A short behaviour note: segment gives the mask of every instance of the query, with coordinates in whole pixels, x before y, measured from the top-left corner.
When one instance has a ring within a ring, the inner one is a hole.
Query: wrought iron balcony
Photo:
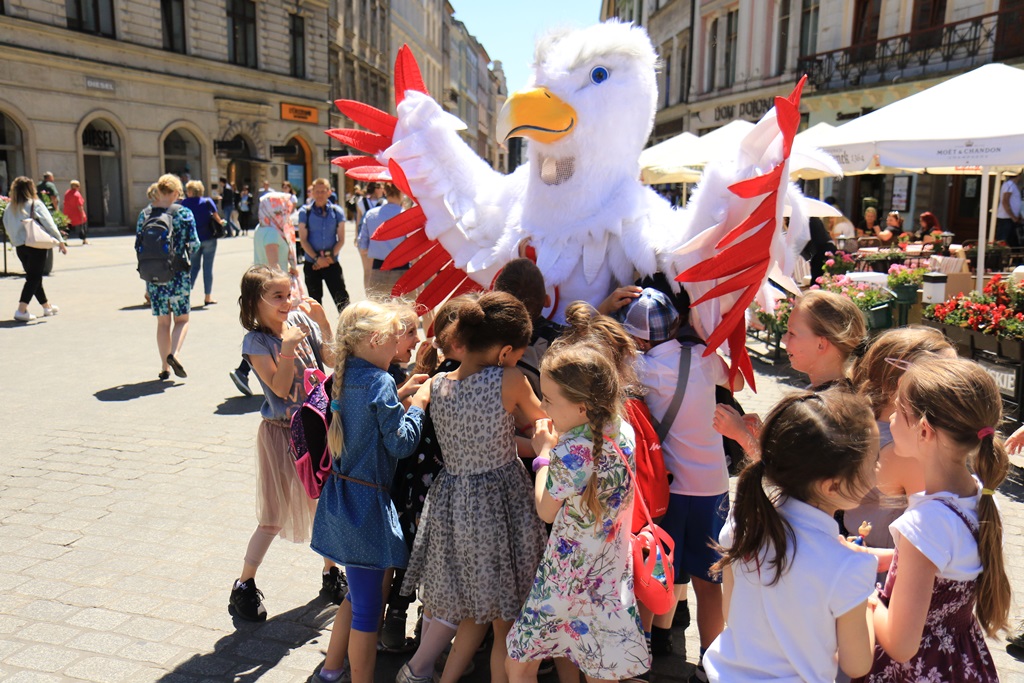
[[[801,58],[798,63],[797,76],[808,74],[810,83],[818,90],[840,89],[929,77],[949,71],[968,69],[985,64],[1024,56],[1024,36],[1019,28],[1024,24],[1024,8],[1014,8],[979,16],[958,22],[930,28]]]

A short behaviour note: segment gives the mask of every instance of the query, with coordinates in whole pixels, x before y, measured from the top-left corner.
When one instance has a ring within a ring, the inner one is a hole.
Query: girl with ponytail
[[[427,396],[425,388],[411,397],[408,411],[403,407],[394,379],[386,372],[406,331],[402,321],[408,308],[398,304],[364,301],[347,306],[340,315],[334,348],[335,370],[331,392],[328,446],[333,458],[332,476],[324,484],[314,521],[311,546],[314,551],[344,566],[350,589],[338,611],[324,664],[313,680],[324,682],[337,681],[343,675],[343,664],[347,654],[352,683],[372,683],[375,665],[378,626],[383,606],[383,587],[387,571],[407,566],[409,556],[390,491],[398,460],[412,455],[419,441]]]
[[[833,517],[836,511],[853,507],[873,485],[879,434],[868,402],[838,387],[821,392],[787,396],[767,415],[760,437],[761,458],[747,466],[739,477],[730,519],[720,535],[723,557],[716,567],[722,573],[726,627],[704,656],[704,667],[710,681],[798,680],[816,683],[835,682],[838,667],[849,676],[863,676],[871,666],[873,645],[868,600],[874,591],[876,558],[847,547],[840,541],[838,525]]]
[[[1002,550],[1002,524],[993,494],[1008,474],[1008,459],[1001,439],[995,431],[1002,419],[1001,398],[993,378],[978,365],[962,358],[913,362],[899,382],[894,411],[890,420],[896,456],[910,459],[923,474],[924,490],[910,496],[908,510],[889,527],[896,544],[895,554],[873,618],[878,644],[868,682],[915,681],[934,676],[948,682],[999,680],[984,637],[1006,629],[1011,596]]]
[[[508,674],[513,683],[535,682],[542,658],[569,658],[590,680],[624,680],[649,670],[650,660],[631,583],[630,526],[635,485],[629,470],[635,471],[633,429],[622,419],[619,375],[606,345],[564,344],[560,342],[549,350],[542,361],[540,382],[549,419],[538,421],[533,441],[537,476],[534,496],[539,517],[554,526],[526,603],[508,635]]]

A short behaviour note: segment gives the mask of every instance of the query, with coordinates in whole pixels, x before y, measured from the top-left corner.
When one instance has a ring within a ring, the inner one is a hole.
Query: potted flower
[[[895,294],[896,303],[911,305],[917,303],[917,292],[922,282],[926,269],[922,267],[918,268],[912,268],[899,264],[892,264],[888,271],[888,286]]]
[[[861,260],[865,261],[874,272],[887,273],[890,266],[895,263],[902,263],[906,255],[899,249],[881,249],[876,252],[867,253],[860,256]]]
[[[816,285],[811,288],[834,292],[851,299],[863,312],[869,329],[886,329],[892,326],[892,294],[887,290],[862,282],[857,282],[845,275],[833,276],[825,276],[819,278]]]
[[[825,252],[827,258],[822,267],[824,274],[831,275],[841,275],[854,270],[856,266],[856,260],[849,254],[838,249],[836,252]]]
[[[1017,361],[1024,361],[1024,313],[1018,312],[1005,318],[1002,322],[999,343],[999,355]]]

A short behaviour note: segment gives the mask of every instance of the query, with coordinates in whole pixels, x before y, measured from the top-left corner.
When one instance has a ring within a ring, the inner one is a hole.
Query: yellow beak
[[[514,93],[508,98],[499,114],[496,129],[496,136],[503,141],[513,137],[527,137],[545,144],[550,144],[569,134],[576,124],[577,118],[575,110],[568,104],[545,88],[535,88]]]

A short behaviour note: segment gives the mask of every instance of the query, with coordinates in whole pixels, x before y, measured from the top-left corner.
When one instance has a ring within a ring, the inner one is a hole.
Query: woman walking
[[[205,196],[205,187],[201,181],[194,180],[187,182],[185,188],[187,197],[180,203],[192,212],[198,237],[200,241],[200,249],[193,254],[190,278],[192,288],[197,282],[201,267],[204,284],[204,307],[217,303],[212,297],[213,273],[213,263],[216,252],[218,235],[215,226],[220,226],[222,231],[224,223],[218,214],[216,205],[211,198]]]
[[[43,307],[44,316],[57,315],[58,307],[49,303],[42,284],[43,273],[48,249],[26,246],[26,234],[23,221],[31,217],[59,242],[58,247],[63,254],[67,253],[66,244],[45,205],[38,198],[34,181],[21,175],[12,182],[10,192],[10,202],[3,216],[3,224],[11,243],[15,246],[17,255],[24,268],[26,281],[22,291],[17,310],[13,316],[16,321],[29,322],[37,318],[28,311],[28,304],[34,296]]]
[[[69,185],[69,189],[65,192],[63,200],[63,211],[68,218],[72,229],[74,229],[84,245],[88,244],[87,234],[88,220],[84,205],[84,199],[80,191],[80,182],[77,180],[72,180]]]
[[[186,268],[174,273],[170,281],[164,284],[147,283],[147,289],[153,315],[158,318],[157,342],[162,365],[158,378],[162,380],[168,379],[172,369],[177,377],[188,377],[177,357],[183,344],[189,324],[191,280],[190,271]],[[149,206],[140,213],[137,224],[137,232],[141,233],[146,222],[153,214],[167,213],[171,217],[173,229],[171,236],[171,242],[177,256],[186,259],[200,246],[192,211],[174,203],[182,196],[182,186],[178,177],[172,174],[165,174],[159,178],[156,185],[155,198]]]

